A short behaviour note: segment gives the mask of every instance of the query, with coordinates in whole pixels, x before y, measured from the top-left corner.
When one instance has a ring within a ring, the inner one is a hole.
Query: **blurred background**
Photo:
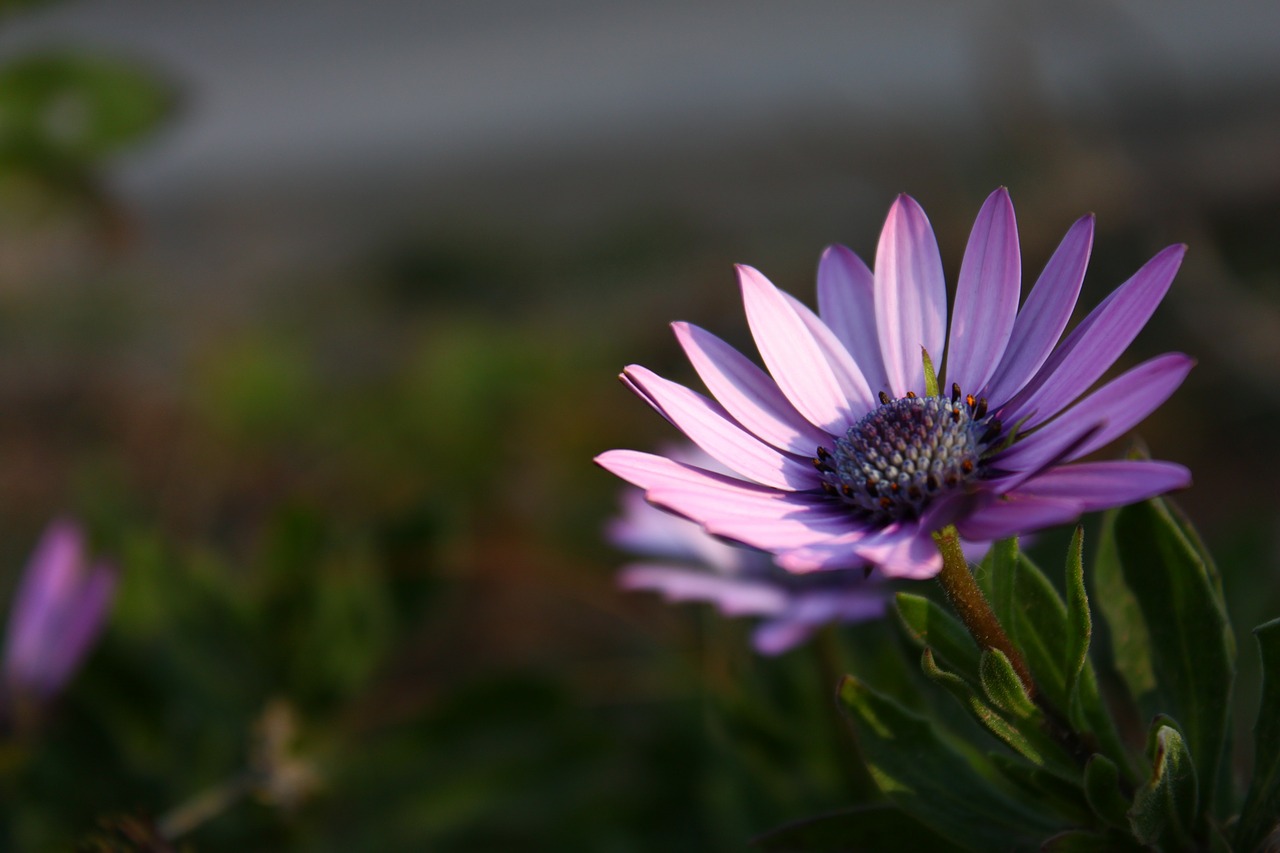
[[[820,250],[841,241],[869,260],[894,194],[908,191],[928,210],[952,281],[975,213],[993,187],[1009,186],[1018,213],[1025,277],[1032,278],[1077,216],[1097,212],[1098,235],[1080,306],[1089,308],[1167,243],[1192,246],[1169,297],[1117,369],[1171,349],[1195,354],[1199,368],[1140,432],[1155,456],[1191,465],[1197,486],[1179,497],[1218,555],[1241,638],[1240,742],[1252,723],[1256,653],[1246,630],[1280,612],[1280,441],[1280,6],[1273,2],[809,3],[424,2],[75,0],[0,4],[0,590],[6,601],[49,518],[76,516],[123,573],[103,640],[38,729],[0,749],[0,848],[157,849],[156,822],[192,850],[739,850],[758,832],[865,797],[870,788],[829,699],[833,670],[850,669],[917,702],[899,672],[903,642],[889,622],[843,628],[776,660],[753,655],[745,624],[614,588],[620,556],[601,539],[621,486],[589,460],[610,447],[652,448],[675,434],[614,380],[631,361],[692,380],[666,323],[685,318],[747,344],[731,264],[746,261],[810,303]],[[1031,553],[1056,568],[1062,539],[1048,534]]]

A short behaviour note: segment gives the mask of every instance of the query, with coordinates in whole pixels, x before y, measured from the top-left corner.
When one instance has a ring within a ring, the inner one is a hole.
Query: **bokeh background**
[[[81,518],[123,577],[105,638],[37,733],[0,749],[0,848],[39,850],[89,843],[145,850],[155,821],[193,850],[739,850],[758,832],[867,797],[870,787],[829,698],[834,672],[846,668],[917,703],[892,623],[843,628],[774,661],[750,653],[746,625],[614,589],[613,572],[624,558],[600,539],[620,485],[589,461],[609,447],[651,448],[674,434],[613,378],[630,361],[692,379],[665,324],[685,318],[747,343],[731,263],[748,262],[807,300],[822,247],[842,241],[869,260],[893,195],[909,191],[930,213],[952,279],[980,201],[999,184],[1014,196],[1028,278],[1079,214],[1097,212],[1098,230],[1081,306],[1092,306],[1164,244],[1192,245],[1169,297],[1120,366],[1175,348],[1200,359],[1188,383],[1140,432],[1155,455],[1191,465],[1197,485],[1179,497],[1219,556],[1241,639],[1240,755],[1246,755],[1257,657],[1246,629],[1280,613],[1280,50],[1280,6],[1272,2],[801,2],[424,2],[90,0],[0,5],[0,593],[7,598],[43,525],[58,514]],[[1057,566],[1062,538],[1047,534],[1032,553]]]

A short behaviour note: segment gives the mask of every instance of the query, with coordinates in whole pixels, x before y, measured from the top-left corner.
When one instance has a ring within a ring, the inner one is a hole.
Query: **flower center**
[[[882,526],[894,521],[917,518],[931,501],[946,493],[958,491],[981,474],[984,455],[998,443],[1002,428],[999,420],[988,416],[986,399],[977,400],[971,395],[962,398],[959,387],[953,384],[951,397],[918,397],[912,393],[896,401],[881,393],[882,405],[866,415],[837,440],[833,451],[819,446],[814,463],[820,473],[824,490],[873,524]]]

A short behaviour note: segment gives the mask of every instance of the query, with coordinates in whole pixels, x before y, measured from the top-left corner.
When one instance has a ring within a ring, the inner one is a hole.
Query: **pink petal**
[[[1007,190],[1000,188],[989,196],[976,219],[961,265],[949,338],[946,371],[947,385],[958,383],[962,390],[975,393],[983,388],[999,364],[1012,330],[1017,312],[1021,281],[1019,246],[1014,211]]]
[[[995,468],[1008,474],[988,481],[986,486],[998,495],[1009,491],[1048,468],[1062,462],[1107,426],[1100,421],[1072,420],[1067,422],[1057,421],[1017,442],[1010,448],[993,458],[991,464]]]
[[[1089,260],[1094,228],[1094,218],[1090,214],[1073,224],[1044,269],[1018,315],[1000,365],[985,392],[973,391],[988,398],[996,409],[1024,386],[1049,356],[1066,326],[1076,303]]]
[[[1085,512],[1133,503],[1191,485],[1191,475],[1188,469],[1179,464],[1160,461],[1115,460],[1099,462],[1081,463],[1058,467],[1026,482],[1017,490],[1017,494],[1078,502]]]
[[[1179,244],[1163,250],[1109,296],[1074,330],[1051,356],[1037,375],[999,414],[1006,424],[1030,414],[1028,428],[1048,420],[1072,402],[1098,379],[1114,362],[1144,326],[1165,295],[1180,264],[1186,247]]]
[[[946,290],[938,246],[928,219],[917,203],[907,195],[900,195],[891,208],[878,244],[875,271],[875,308],[884,364],[894,396],[903,396],[909,390],[920,394],[924,389],[922,346],[938,364],[943,352],[946,321]]]
[[[824,251],[819,265],[817,293],[821,319],[841,341],[860,369],[872,393],[890,389],[883,364],[875,314],[875,281],[872,272],[856,254],[844,246],[832,245]]]
[[[788,596],[780,587],[767,581],[715,574],[705,571],[653,564],[634,564],[623,568],[619,576],[619,585],[628,590],[644,590],[661,592],[668,601],[701,601],[715,603],[719,610],[729,616],[752,615],[769,615],[782,612],[788,604]]]
[[[761,439],[780,449],[799,454],[812,455],[818,446],[830,445],[831,437],[811,424],[796,411],[772,379],[751,361],[717,337],[699,327],[684,323],[674,323],[673,328],[690,361],[707,388],[733,418]]]
[[[1078,501],[1014,493],[992,500],[990,504],[958,522],[957,527],[961,535],[967,539],[992,541],[1072,521],[1083,512],[1083,507]]]
[[[638,365],[631,365],[625,369],[625,376],[652,404],[691,440],[717,461],[740,474],[757,482],[780,489],[802,489],[817,488],[820,479],[811,462],[803,462],[764,443],[742,428],[717,404],[677,383],[671,382]]]
[[[796,312],[787,298],[762,275],[750,267],[739,265],[738,269],[748,322],[762,358],[779,387],[799,412],[815,425],[834,435],[842,434],[856,420],[849,400],[821,345],[816,341],[805,322]]]
[[[1152,359],[1132,369],[1086,397],[1059,416],[1054,422],[1066,419],[1106,422],[1104,428],[1066,457],[1067,462],[1080,458],[1109,443],[1130,430],[1164,402],[1181,384],[1195,363],[1194,359],[1179,353],[1170,353]]]
[[[790,295],[783,292],[784,296],[809,330],[831,367],[839,383],[850,413],[860,418],[878,404],[873,398],[868,384],[860,369],[840,340],[811,309]]]

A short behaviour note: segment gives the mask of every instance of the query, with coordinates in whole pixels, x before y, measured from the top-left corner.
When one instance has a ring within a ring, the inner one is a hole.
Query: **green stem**
[[[1031,699],[1037,698],[1037,689],[1027,665],[1000,624],[973,576],[962,550],[958,532],[952,524],[933,535],[943,559],[943,567],[938,578],[953,609],[967,628],[981,649],[995,649],[1004,654],[1014,669]]]

